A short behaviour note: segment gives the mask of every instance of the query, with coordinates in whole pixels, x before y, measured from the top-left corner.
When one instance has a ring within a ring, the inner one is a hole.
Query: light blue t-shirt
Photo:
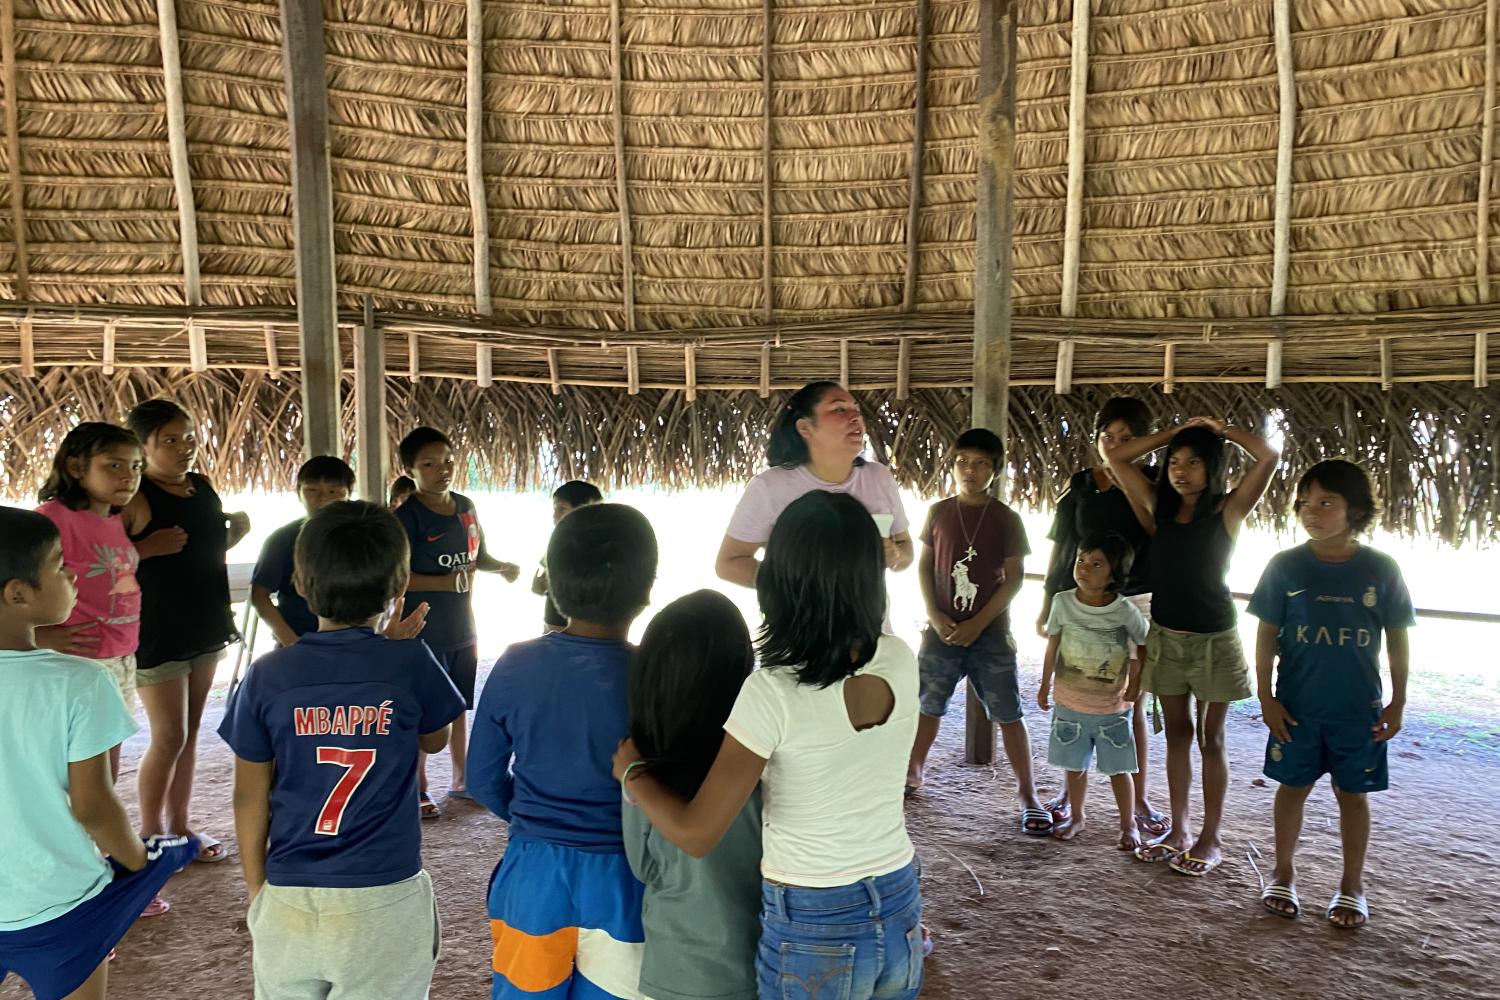
[[[114,874],[70,809],[68,765],[97,756],[127,739],[136,729],[109,671],[92,661],[47,650],[0,652],[0,818],[0,931],[17,931],[55,920],[102,891]]]

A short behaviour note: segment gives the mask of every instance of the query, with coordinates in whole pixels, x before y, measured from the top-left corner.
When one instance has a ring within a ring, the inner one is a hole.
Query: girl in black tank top
[[[1236,614],[1225,579],[1240,525],[1264,492],[1275,469],[1277,453],[1260,437],[1211,418],[1196,417],[1176,428],[1132,441],[1107,451],[1109,466],[1137,509],[1148,513],[1141,525],[1153,534],[1151,569],[1153,625],[1143,672],[1143,689],[1158,695],[1166,720],[1169,765],[1168,782],[1173,803],[1172,830],[1135,852],[1139,861],[1168,861],[1175,872],[1199,878],[1209,873],[1223,861],[1220,828],[1229,770],[1222,737],[1229,700],[1249,695],[1248,670],[1235,633]],[[1196,840],[1192,837],[1187,813],[1192,774],[1189,758],[1196,734],[1205,778],[1203,823]],[[1236,489],[1225,491],[1225,442],[1241,447],[1253,460]],[[1152,484],[1131,462],[1165,445],[1168,453],[1157,482]],[[1196,698],[1198,715],[1196,727],[1190,697]]]

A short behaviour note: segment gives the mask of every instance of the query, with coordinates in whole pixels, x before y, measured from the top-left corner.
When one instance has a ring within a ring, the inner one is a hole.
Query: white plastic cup
[[[894,514],[871,514],[881,537],[889,539],[893,525]]]

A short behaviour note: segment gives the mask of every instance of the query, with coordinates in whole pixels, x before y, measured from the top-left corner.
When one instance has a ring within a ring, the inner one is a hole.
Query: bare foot
[[[1041,804],[1041,808],[1052,814],[1055,824],[1065,823],[1071,815],[1072,809],[1066,789],[1060,791],[1051,799]]]
[[[1216,840],[1211,841],[1200,837],[1186,854],[1174,860],[1173,867],[1185,874],[1203,876],[1216,869],[1222,862],[1223,858],[1221,846]]]
[[[1071,841],[1086,829],[1086,818],[1081,814],[1075,812],[1067,819],[1060,823],[1054,823],[1053,836],[1060,840]]]
[[[908,797],[920,790],[923,785],[925,768],[921,765],[910,764],[905,781],[905,793]]]
[[[1142,842],[1133,821],[1127,826],[1122,826],[1117,849],[1123,852],[1133,852],[1140,847]]]
[[[1366,903],[1363,910],[1355,906],[1349,905],[1332,907],[1328,914],[1328,919],[1331,924],[1341,929],[1354,929],[1364,926],[1368,921]],[[1343,880],[1340,885],[1339,893],[1350,898],[1360,904],[1364,904],[1364,892],[1362,883]]]

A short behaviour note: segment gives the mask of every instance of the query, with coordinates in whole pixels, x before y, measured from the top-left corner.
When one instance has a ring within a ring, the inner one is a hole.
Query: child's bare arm
[[[1397,735],[1403,727],[1409,670],[1409,637],[1406,628],[1387,628],[1385,637],[1387,654],[1391,676],[1391,699],[1383,711],[1375,727],[1374,738],[1378,741],[1387,741]]]
[[[1136,648],[1127,663],[1128,682],[1123,698],[1126,702],[1133,704],[1140,698],[1141,676],[1141,663],[1139,657],[1139,648]]]
[[[626,783],[627,791],[661,834],[692,857],[704,857],[720,842],[760,780],[767,762],[726,733],[720,752],[697,794],[691,801],[685,800],[639,768],[632,769]],[[641,759],[632,741],[624,740],[615,756],[615,775],[620,778],[631,762]]]
[[[938,606],[934,574],[934,553],[932,547],[924,543],[917,561],[918,565],[917,575],[929,622],[937,632],[939,638],[946,642],[955,627],[953,619]]]
[[[1240,427],[1223,427],[1221,431],[1225,439],[1246,451],[1254,460],[1237,487],[1231,492],[1224,505],[1223,512],[1226,529],[1233,535],[1264,493],[1277,466],[1279,453],[1262,438]]]
[[[277,641],[283,646],[293,645],[299,637],[286,621],[273,600],[270,589],[260,584],[252,584],[250,601],[260,619],[271,629]]]
[[[1168,444],[1179,428],[1171,428],[1126,442],[1105,450],[1107,464],[1116,481],[1124,492],[1139,523],[1149,532],[1154,532],[1155,484],[1134,464],[1136,460]]]
[[[535,574],[531,586],[532,593],[538,596],[546,595],[549,590],[549,583],[546,571],[542,569],[538,569]]]
[[[270,762],[255,762],[236,757],[235,764],[233,803],[236,835],[240,854],[242,871],[249,898],[253,900],[265,883],[265,866],[270,815],[269,802],[274,772],[274,764]]]
[[[1050,709],[1050,696],[1060,644],[1060,634],[1048,636],[1047,646],[1045,650],[1042,676],[1039,688],[1037,702],[1039,707],[1045,710]]]
[[[145,843],[136,835],[125,809],[113,792],[108,751],[82,761],[69,762],[68,769],[70,808],[74,817],[91,837],[102,853],[112,858],[128,870],[138,871],[145,867],[147,861]]]
[[[1277,740],[1283,743],[1292,742],[1289,727],[1299,725],[1273,695],[1273,677],[1274,665],[1279,646],[1280,627],[1273,623],[1261,621],[1257,630],[1255,659],[1256,665],[1257,693],[1261,706],[1262,720]]]

